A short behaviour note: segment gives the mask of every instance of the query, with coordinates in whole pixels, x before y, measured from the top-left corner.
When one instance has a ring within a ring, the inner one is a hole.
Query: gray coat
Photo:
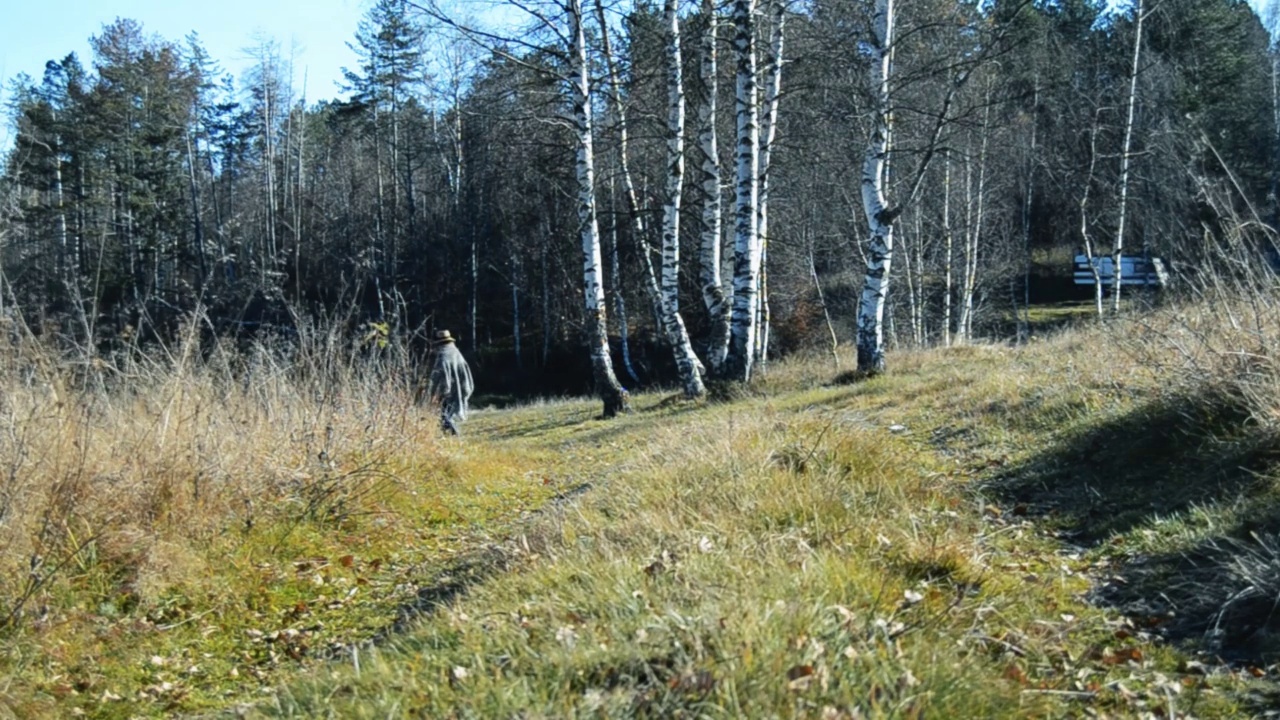
[[[466,419],[468,401],[474,389],[472,376],[467,363],[453,342],[447,342],[435,347],[435,358],[430,378],[429,397],[452,415],[460,419]]]

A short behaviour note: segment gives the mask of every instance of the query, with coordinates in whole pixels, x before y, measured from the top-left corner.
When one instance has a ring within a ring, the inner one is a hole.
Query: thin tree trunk
[[[1120,310],[1122,279],[1122,259],[1126,221],[1127,200],[1131,159],[1132,136],[1135,118],[1136,98],[1143,28],[1143,24],[1145,17],[1143,0],[1136,0],[1136,21],[1134,45],[1130,76],[1128,104],[1121,158],[1121,164],[1117,229],[1113,252],[1113,286],[1112,309],[1115,314]]]
[[[56,137],[54,143],[55,147],[51,148],[53,156],[54,168],[54,178],[53,189],[55,198],[57,217],[58,248],[57,275],[64,287],[70,287],[71,279],[75,277],[74,266],[71,260],[68,236],[68,225],[66,217],[62,163],[62,148],[61,137]],[[55,111],[53,118],[56,123],[57,116]]]
[[[965,277],[962,292],[962,303],[960,319],[962,342],[971,342],[974,310],[973,303],[979,266],[979,254],[983,231],[986,188],[986,161],[989,133],[990,92],[987,94],[987,107],[984,113],[978,163],[978,176],[975,201],[971,202],[970,206],[976,205],[974,216],[969,228],[965,250]],[[969,170],[966,169],[966,194],[969,194]]]
[[[666,195],[663,223],[661,288],[665,324],[679,374],[686,398],[697,398],[705,395],[706,391],[701,378],[702,366],[693,350],[685,325],[679,310],[679,246],[680,214],[684,174],[684,147],[685,103],[677,0],[664,0],[664,17],[668,35],[667,52],[668,107]]]
[[[840,367],[840,361],[838,351],[838,338],[831,319],[817,271],[811,238],[808,249],[808,256],[811,276],[822,311],[830,339],[830,346],[834,367],[838,373]]]
[[[521,341],[521,309],[519,295],[519,277],[520,263],[518,254],[513,251],[510,257],[510,284],[512,304],[513,326],[513,338],[514,352],[517,369],[523,369]]]
[[[1273,39],[1271,47],[1271,78],[1273,125],[1272,147],[1273,157],[1271,173],[1272,227],[1280,227],[1280,48]],[[1268,26],[1273,38],[1279,28],[1276,23],[1280,18],[1280,4],[1273,2],[1269,7]]]
[[[549,280],[548,247],[550,240],[549,233],[544,233],[540,256],[540,274],[541,280],[543,344],[542,351],[542,367],[546,367],[549,361],[553,333],[550,306]]]
[[[470,294],[468,302],[468,311],[470,331],[470,347],[473,352],[478,348],[478,288],[479,280],[477,246],[474,226],[470,232],[469,252],[469,284]]]
[[[944,165],[943,212],[944,261],[943,330],[943,347],[950,347],[952,343],[952,309],[954,288],[953,287],[953,234],[950,215],[951,181],[951,154],[948,152]]]
[[[768,280],[767,263],[768,259],[767,244],[762,238],[760,242],[760,268],[758,276],[757,304],[755,342],[753,350],[753,363],[762,372],[767,371],[767,349],[770,318],[770,312],[768,294]]]
[[[274,120],[278,99],[272,95],[272,76],[276,70],[273,63],[269,75],[265,66],[263,75],[264,119],[264,148],[265,152],[264,165],[266,193],[266,239],[261,266],[259,270],[261,287],[264,291],[268,289],[268,272],[274,268],[277,247],[276,228],[276,180],[274,168],[275,151]]]
[[[603,403],[603,416],[609,418],[628,408],[626,396],[614,373],[608,345],[607,320],[602,273],[602,263],[595,193],[592,111],[586,43],[581,0],[569,0],[571,85],[574,127],[578,138],[576,172],[578,184],[578,213],[584,260],[584,293],[586,316],[586,331],[596,389]]]
[[[1095,295],[1095,307],[1098,320],[1102,320],[1104,312],[1103,299],[1103,285],[1097,263],[1089,227],[1087,210],[1093,178],[1096,169],[1097,151],[1098,119],[1096,112],[1094,121],[1090,129],[1090,156],[1088,173],[1085,179],[1079,206],[1080,214],[1080,231],[1087,264],[1092,275]]]
[[[634,368],[630,353],[629,330],[620,264],[617,225],[618,214],[613,180],[611,176],[609,185],[611,210],[610,235],[610,261],[613,280],[615,307],[617,312],[621,347],[624,367],[634,383],[639,384],[640,380]]]
[[[188,163],[188,176],[192,215],[193,231],[193,244],[197,260],[199,274],[196,284],[197,292],[202,293],[204,284],[207,277],[206,256],[204,241],[203,223],[197,174],[197,159],[190,132],[186,136]]]
[[[715,0],[702,0],[702,11],[707,23],[701,42],[700,73],[705,95],[698,109],[699,142],[702,200],[700,247],[700,281],[703,299],[710,319],[707,359],[713,373],[718,375],[722,373],[730,336],[730,306],[727,300],[721,275],[721,179],[716,126],[718,81],[717,76],[716,38],[718,25]]]
[[[730,346],[726,361],[726,377],[746,383],[751,377],[755,331],[760,248],[757,232],[758,174],[758,116],[756,78],[754,0],[734,0],[735,47],[737,59],[736,87],[737,171],[734,279]]]
[[[922,315],[921,303],[917,293],[922,282],[922,277],[916,274],[918,259],[922,252],[922,237],[920,223],[920,214],[917,209],[914,220],[914,253],[912,243],[907,241],[904,236],[903,248],[905,255],[904,276],[907,286],[909,320],[913,344],[918,347],[923,345],[923,335],[921,319]]]
[[[642,214],[630,168],[629,155],[629,136],[627,118],[622,100],[621,83],[612,49],[612,43],[602,0],[596,0],[594,7],[597,22],[599,26],[609,88],[609,97],[614,109],[619,137],[618,146],[624,193],[632,228],[633,240],[639,251],[645,274],[646,290],[657,321],[659,333],[665,337],[669,335],[662,325],[661,294],[651,255],[652,249],[648,240],[647,225]]]
[[[298,150],[296,172],[296,186],[293,217],[294,233],[293,271],[295,290],[295,302],[301,302],[303,295],[303,285],[301,275],[301,254],[303,218],[304,178],[304,164],[306,133],[306,88],[307,76],[304,70],[302,101],[300,110],[302,115],[299,131]]]
[[[1039,88],[1037,75],[1033,96],[1031,119],[1031,132],[1026,186],[1022,217],[1024,267],[1022,308],[1023,314],[1019,316],[1018,329],[1018,342],[1022,343],[1028,340],[1030,333],[1030,281],[1032,264],[1031,241],[1031,224],[1037,163],[1036,155],[1037,145]],[[1015,305],[1015,315],[1017,312],[1016,304],[1017,293],[1013,294]]]

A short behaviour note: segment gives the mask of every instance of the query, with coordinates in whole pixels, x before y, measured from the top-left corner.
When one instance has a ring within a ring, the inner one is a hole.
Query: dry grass
[[[539,455],[516,451],[470,456],[440,436],[433,412],[414,403],[415,374],[401,353],[339,342],[339,335],[305,329],[301,336],[259,343],[238,351],[226,346],[201,347],[193,331],[176,348],[126,351],[111,360],[69,354],[10,326],[0,349],[0,713],[25,717],[62,717],[73,709],[96,717],[133,716],[224,705],[274,685],[284,675],[388,629],[414,600],[421,581],[487,532],[497,532],[557,491],[556,475],[532,481],[520,466]]]
[[[0,528],[0,625],[17,626],[37,612],[34,606],[59,584],[93,576],[102,602],[153,603],[171,589],[197,583],[209,573],[193,549],[228,531],[286,519],[339,519],[390,480],[389,463],[411,447],[414,455],[430,456],[435,438],[412,405],[408,382],[350,364],[327,377],[258,345],[246,362],[218,347],[205,359],[193,338],[171,352],[128,356],[116,362],[67,363],[53,349],[20,335],[0,349]]]
[[[186,343],[169,353],[76,364],[16,334],[0,355],[4,407],[0,595],[10,616],[0,677],[0,704],[21,716],[56,716],[71,708],[98,717],[162,715],[242,704],[243,713],[278,716],[674,717],[1076,716],[1081,714],[1228,717],[1256,710],[1245,693],[1265,689],[1271,649],[1254,613],[1274,594],[1276,499],[1268,416],[1278,395],[1268,349],[1280,338],[1280,315],[1238,294],[1233,317],[1194,302],[1058,334],[1021,348],[981,345],[891,355],[891,374],[840,383],[828,356],[774,363],[752,386],[703,403],[639,394],[632,414],[600,422],[596,402],[572,400],[475,413],[462,443],[439,439],[430,414],[413,405],[409,369],[395,352],[371,356],[322,332],[244,353]],[[1244,629],[1201,642],[1214,623]]]
[[[753,390],[722,403],[674,408],[663,399],[637,398],[638,412],[605,429],[589,424],[550,425],[528,439],[587,452],[585,471],[607,471],[577,503],[535,523],[505,545],[509,571],[444,602],[414,631],[353,666],[291,685],[256,711],[269,716],[381,717],[391,715],[508,717],[877,717],[945,714],[963,717],[1079,715],[1086,707],[1105,715],[1180,714],[1213,717],[1245,712],[1230,690],[1244,682],[1226,671],[1211,682],[1186,670],[1193,655],[1161,641],[1144,625],[1149,617],[1101,610],[1087,602],[1089,590],[1112,563],[1108,551],[1064,550],[1052,517],[1030,520],[1036,509],[979,489],[1014,467],[1046,477],[1032,462],[1082,431],[1122,418],[1154,396],[1153,379],[1122,358],[1110,363],[1098,350],[1109,342],[1106,328],[1081,330],[1022,349],[975,346],[893,356],[891,374],[850,385],[830,382],[834,370],[822,359],[776,365]],[[503,420],[512,427],[539,421],[533,413]]]

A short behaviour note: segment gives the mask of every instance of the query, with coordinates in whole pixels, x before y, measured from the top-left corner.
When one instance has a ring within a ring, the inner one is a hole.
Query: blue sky
[[[300,91],[305,70],[308,102],[337,96],[342,66],[354,68],[359,61],[345,43],[353,40],[357,26],[374,0],[148,0],[62,0],[52,3],[17,0],[5,3],[0,19],[0,100],[8,101],[10,81],[21,72],[40,79],[46,61],[60,59],[73,50],[87,66],[92,57],[87,38],[100,32],[102,26],[121,16],[141,21],[145,31],[179,43],[192,30],[197,31],[207,51],[227,71],[238,76],[251,64],[244,49],[257,45],[256,36],[276,39],[286,64],[294,48],[295,89]],[[7,116],[0,124],[0,147],[7,147],[10,140]]]
[[[308,96],[323,97],[335,95],[334,81],[341,79],[340,66],[354,66],[358,60],[345,44],[353,38],[357,24],[371,5],[373,0],[204,0],[62,0],[50,6],[40,2],[7,2],[0,25],[0,74],[7,82],[21,71],[40,78],[46,60],[58,59],[75,50],[87,65],[91,55],[87,39],[119,16],[140,21],[145,30],[176,42],[195,29],[209,53],[229,71],[239,74],[248,64],[245,48],[255,44],[255,33],[276,39],[286,60],[291,47],[296,45],[295,61],[299,84],[304,66],[308,72]]]
[[[70,52],[76,52],[87,66],[92,58],[87,39],[119,16],[140,20],[145,30],[176,42],[193,30],[198,32],[207,51],[228,71],[238,76],[251,64],[245,49],[258,44],[257,38],[272,38],[278,43],[283,58],[287,63],[292,51],[295,89],[301,91],[305,71],[308,102],[340,95],[336,83],[342,79],[341,67],[355,67],[359,61],[347,45],[373,0],[114,0],[65,0],[47,5],[29,0],[8,0],[0,17],[0,103],[7,101],[10,81],[21,72],[40,79],[46,61],[60,59]],[[7,148],[11,139],[6,116],[0,120],[0,148]],[[492,0],[463,0],[460,4],[474,11],[491,6]],[[1256,7],[1271,0],[1249,0]]]

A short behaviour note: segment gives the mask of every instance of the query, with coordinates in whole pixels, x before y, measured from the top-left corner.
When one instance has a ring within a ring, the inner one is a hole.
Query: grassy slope
[[[255,527],[215,533],[200,554],[209,579],[176,587],[135,608],[102,608],[113,596],[91,562],[53,589],[66,607],[6,641],[0,703],[20,716],[200,714],[231,704],[254,715],[360,717],[814,716],[984,716],[1176,713],[1220,718],[1255,712],[1268,697],[1274,646],[1268,614],[1223,601],[1241,585],[1239,539],[1276,528],[1268,446],[1245,437],[1237,413],[1177,393],[1140,361],[1099,362],[1099,338],[1075,332],[1023,349],[967,348],[894,356],[892,374],[857,384],[833,385],[829,366],[798,361],[777,366],[745,396],[696,406],[654,394],[635,397],[637,412],[614,421],[597,421],[595,402],[573,401],[476,414],[463,441],[399,443],[379,460],[389,480],[352,499],[340,517],[264,513]],[[374,646],[342,646],[374,634],[383,635]]]
[[[1160,636],[1178,614],[1156,601],[1129,613],[1088,600],[1156,546],[1175,554],[1204,536],[1193,528],[1222,526],[1243,511],[1235,493],[1202,477],[1173,477],[1152,488],[1149,467],[1171,471],[1201,436],[1142,429],[1158,421],[1156,388],[1129,366],[1103,373],[1088,338],[1070,336],[1026,350],[964,349],[896,357],[894,374],[856,385],[819,386],[826,370],[798,365],[776,369],[752,397],[696,407],[653,396],[637,398],[638,413],[614,422],[593,421],[594,404],[574,403],[479,415],[463,452],[479,455],[522,447],[557,453],[591,487],[577,501],[541,515],[500,546],[501,572],[465,588],[380,649],[293,684],[256,711],[271,716],[383,717],[391,713],[432,717],[701,716],[978,716],[1180,713],[1209,717],[1249,713],[1267,686],[1261,666],[1208,669],[1185,633]],[[1165,451],[1167,456],[1135,461],[1140,449]],[[1163,587],[1142,583],[1155,601]]]

